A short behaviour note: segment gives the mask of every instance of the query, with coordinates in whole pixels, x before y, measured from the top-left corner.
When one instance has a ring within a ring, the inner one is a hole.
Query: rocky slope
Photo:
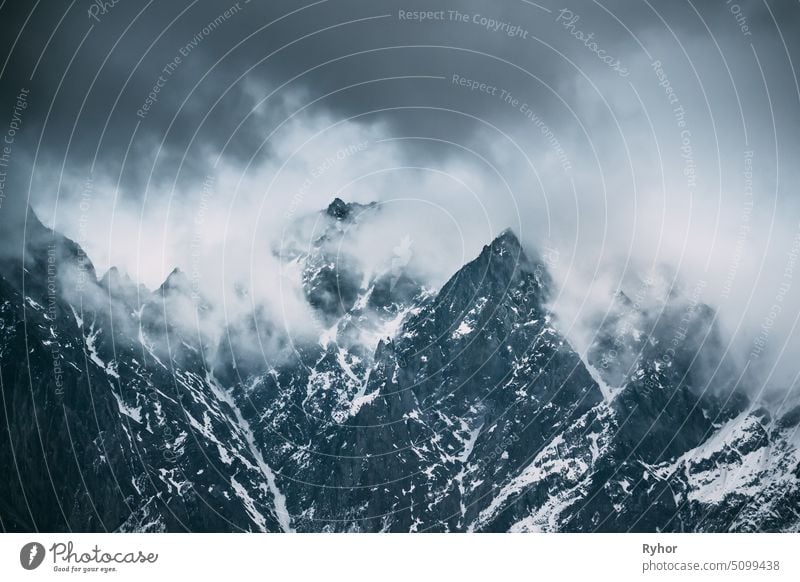
[[[423,287],[402,255],[380,269],[364,271],[356,257],[342,252],[343,242],[380,208],[336,202],[317,217],[312,243],[281,248],[280,259],[299,271],[304,295],[321,332],[314,341],[293,342],[260,310],[228,325],[222,339],[209,336],[203,323],[214,308],[194,293],[185,275],[177,270],[153,293],[113,270],[98,280],[90,261],[76,244],[42,226],[31,212],[26,255],[0,264],[0,372],[4,413],[0,419],[0,528],[12,531],[795,531],[800,527],[800,407],[763,407],[749,402],[740,386],[746,379],[727,359],[712,309],[681,295],[666,296],[658,310],[646,309],[620,293],[586,354],[581,356],[560,332],[547,303],[552,284],[545,265],[525,252],[512,231],[502,233],[437,291]],[[279,353],[253,351],[266,334]]]

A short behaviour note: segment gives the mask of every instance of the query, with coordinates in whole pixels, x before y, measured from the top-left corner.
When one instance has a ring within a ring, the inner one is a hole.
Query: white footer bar
[[[332,534],[5,534],[0,536],[0,580],[169,580],[240,580],[256,575],[258,580],[322,580],[329,582],[434,580],[477,581],[513,579],[518,580],[694,580],[800,580],[800,534],[414,534],[410,535]]]

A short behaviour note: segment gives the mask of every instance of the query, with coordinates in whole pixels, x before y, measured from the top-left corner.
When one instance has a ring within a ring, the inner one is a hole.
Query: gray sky
[[[576,331],[589,313],[604,309],[609,291],[664,263],[675,269],[686,288],[707,281],[703,299],[717,308],[745,354],[783,284],[792,283],[791,251],[800,226],[797,187],[800,92],[795,72],[799,48],[800,4],[787,1],[540,1],[389,2],[333,0],[317,2],[118,2],[104,12],[87,0],[42,3],[4,2],[0,8],[0,40],[4,61],[0,91],[1,131],[10,126],[20,90],[29,90],[10,154],[0,218],[8,226],[28,202],[44,220],[84,245],[101,272],[114,263],[154,288],[176,264],[188,270],[199,263],[209,288],[219,281],[247,280],[275,302],[266,256],[295,217],[326,205],[336,193],[348,200],[384,202],[389,218],[367,262],[381,263],[399,239],[414,239],[421,270],[438,284],[503,228],[512,226],[532,249],[550,245],[560,250],[555,272],[563,288],[558,300],[566,326]],[[779,353],[800,311],[794,288],[768,342]],[[5,246],[20,245],[19,231],[4,225]],[[421,22],[414,11],[433,11]]]

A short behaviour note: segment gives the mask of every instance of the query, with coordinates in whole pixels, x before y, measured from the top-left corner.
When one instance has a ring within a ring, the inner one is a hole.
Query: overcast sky
[[[29,204],[45,222],[82,243],[101,272],[116,264],[152,289],[177,265],[187,270],[201,263],[207,284],[267,277],[270,251],[296,217],[325,206],[337,194],[346,200],[382,202],[389,217],[370,262],[405,238],[413,239],[424,273],[437,285],[506,226],[514,229],[531,249],[558,248],[555,271],[565,327],[574,327],[607,302],[608,292],[666,264],[688,290],[704,284],[703,300],[719,309],[724,323],[743,348],[758,334],[783,284],[793,284],[769,340],[775,353],[795,354],[799,345],[789,343],[800,308],[800,281],[793,281],[792,246],[800,230],[797,160],[800,135],[800,93],[795,69],[800,49],[800,4],[795,1],[486,1],[411,2],[324,0],[316,2],[134,1],[54,1],[0,3],[1,86],[0,132],[14,127],[0,210],[6,248],[22,243],[12,218]],[[784,366],[780,382],[792,383],[793,368]]]

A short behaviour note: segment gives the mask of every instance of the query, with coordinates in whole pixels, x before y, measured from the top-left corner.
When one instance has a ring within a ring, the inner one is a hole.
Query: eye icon
[[[20,552],[20,562],[23,568],[27,570],[33,570],[41,565],[45,557],[45,549],[42,544],[35,542],[30,542],[23,546]]]

